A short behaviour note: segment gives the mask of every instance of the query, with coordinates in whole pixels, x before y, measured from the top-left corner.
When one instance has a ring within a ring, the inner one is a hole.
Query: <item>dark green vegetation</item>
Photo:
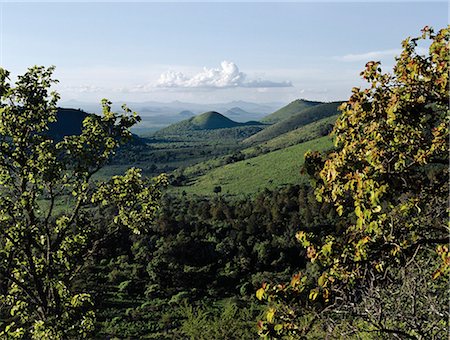
[[[202,339],[209,339],[212,334],[227,334],[232,339],[246,333],[245,340],[256,337],[256,319],[262,315],[261,305],[254,300],[254,293],[261,282],[271,280],[287,280],[292,272],[304,266],[304,252],[293,237],[297,225],[304,225],[314,229],[332,222],[335,214],[332,207],[317,203],[313,198],[311,188],[297,185],[274,191],[266,190],[252,198],[236,200],[218,196],[212,199],[196,196],[166,195],[161,202],[161,211],[151,230],[147,234],[135,235],[129,232],[122,232],[102,243],[91,266],[85,271],[84,282],[88,282],[94,291],[99,308],[98,318],[100,335],[136,338],[170,339],[190,337],[197,339],[193,332],[203,331]],[[205,319],[199,320],[189,313],[195,313]],[[229,325],[223,330],[224,322]]]
[[[338,104],[297,100],[266,118],[276,124],[238,123],[216,112],[207,112],[134,140],[127,129],[140,119],[125,108],[123,116],[111,111],[111,102],[103,102],[103,116],[87,115],[77,110],[55,110],[57,95],[47,94],[52,69],[33,68],[11,89],[5,70],[1,89],[0,148],[4,161],[0,165],[0,287],[0,338],[71,339],[254,339],[260,335],[265,338],[308,339],[442,339],[448,332],[448,283],[449,263],[447,215],[448,179],[448,30],[435,34],[425,27],[422,38],[431,38],[430,58],[415,55],[416,40],[407,40],[392,76],[381,73],[377,62],[369,62],[363,75],[372,85],[366,90],[354,89],[352,97],[337,110]],[[171,186],[161,194],[166,177],[150,178],[167,171]],[[132,166],[139,166],[144,171],[130,170],[123,176],[112,176]],[[9,105],[12,96],[20,105]],[[28,83],[36,87],[30,93]]]

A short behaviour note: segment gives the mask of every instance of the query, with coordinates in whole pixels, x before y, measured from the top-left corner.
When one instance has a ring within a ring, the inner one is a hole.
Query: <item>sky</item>
[[[353,86],[365,86],[359,75],[368,60],[381,60],[383,69],[390,71],[400,50],[402,40],[409,36],[417,36],[426,24],[438,29],[447,25],[449,11],[447,2],[287,2],[168,2],[164,3],[146,2],[34,2],[0,2],[0,65],[10,71],[13,77],[24,72],[32,65],[56,66],[54,77],[61,82],[54,88],[62,95],[62,100],[99,101],[104,97],[113,101],[142,101],[213,103],[240,100],[256,102],[287,102],[299,98],[327,101],[348,99]]]

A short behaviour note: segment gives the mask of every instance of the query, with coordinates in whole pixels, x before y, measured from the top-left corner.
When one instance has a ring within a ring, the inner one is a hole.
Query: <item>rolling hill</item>
[[[209,111],[202,114],[182,121],[171,125],[163,129],[156,132],[154,136],[178,135],[182,135],[188,132],[195,131],[224,129],[247,126],[254,126],[263,125],[262,123],[254,121],[244,123],[240,123],[232,120],[217,112],[213,111]]]
[[[318,105],[323,104],[322,102],[309,101],[303,99],[299,99],[292,102],[278,110],[268,115],[261,120],[261,122],[273,124],[285,119],[305,109]]]
[[[304,109],[268,127],[256,134],[251,136],[243,141],[244,143],[251,144],[255,144],[264,142],[288,132],[324,118],[333,116],[339,114],[338,108],[341,104],[341,102],[334,102],[330,103],[324,103]]]

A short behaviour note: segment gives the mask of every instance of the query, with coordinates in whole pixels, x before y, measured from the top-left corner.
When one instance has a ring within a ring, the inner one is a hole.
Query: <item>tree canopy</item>
[[[351,98],[340,107],[342,113],[334,126],[335,150],[327,155],[308,153],[306,170],[315,178],[317,199],[332,203],[341,217],[334,230],[324,238],[313,232],[299,231],[296,237],[307,250],[307,256],[318,270],[313,280],[302,273],[294,277],[290,285],[277,286],[265,285],[257,293],[258,297],[276,301],[293,293],[300,301],[302,295],[311,301],[302,304],[316,310],[341,311],[350,309],[364,321],[370,323],[371,331],[413,338],[439,338],[448,326],[444,301],[434,301],[433,297],[445,297],[445,284],[448,277],[450,261],[448,249],[448,187],[449,87],[448,83],[449,47],[449,27],[436,32],[427,25],[419,37],[405,40],[392,73],[382,73],[380,62],[370,60],[361,75],[370,84],[366,89],[353,88]],[[379,308],[385,308],[377,321],[351,307],[373,298],[373,291],[380,288],[392,290],[391,295],[403,289],[396,298],[401,300],[401,294],[408,294],[406,300],[416,298],[426,308],[424,314],[407,315],[407,304],[395,311],[388,311],[393,305],[391,296],[378,297]],[[291,309],[272,307],[267,313],[265,322],[260,323],[261,334],[305,333],[308,329],[292,321],[299,314]],[[404,280],[416,280],[423,285],[414,292],[404,292]],[[427,55],[421,55],[416,48],[420,45],[429,46]],[[429,320],[426,324],[419,322],[420,318]]]
[[[89,292],[73,290],[73,284],[89,256],[107,234],[117,228],[129,227],[137,234],[148,226],[154,216],[161,193],[160,189],[166,182],[164,175],[151,182],[141,177],[139,169],[131,169],[123,176],[116,176],[106,183],[93,180],[94,176],[105,164],[119,146],[127,141],[131,135],[128,129],[140,119],[124,105],[122,114],[112,113],[110,101],[102,100],[103,116],[90,115],[83,121],[83,129],[80,135],[66,136],[60,141],[53,141],[48,133],[49,124],[55,121],[58,94],[49,90],[56,81],[51,77],[55,67],[32,67],[13,84],[10,83],[8,70],[0,69],[0,211],[0,337],[50,339],[86,337],[93,328],[95,317]],[[100,209],[110,209],[114,213],[106,215],[99,214]],[[111,221],[103,221],[110,217]]]

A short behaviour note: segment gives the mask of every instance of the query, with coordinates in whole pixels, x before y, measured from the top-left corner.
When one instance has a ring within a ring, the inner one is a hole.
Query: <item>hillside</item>
[[[55,140],[62,140],[64,136],[75,135],[81,134],[82,126],[83,121],[89,114],[81,110],[75,109],[62,108],[58,108],[56,115],[56,121],[49,124],[49,128],[48,135]]]
[[[244,140],[244,143],[251,144],[261,143],[267,141],[283,134],[324,118],[336,115],[339,113],[338,108],[341,104],[341,102],[334,102],[330,103],[325,103],[305,109],[281,121],[266,128],[260,132]]]
[[[301,111],[317,105],[324,104],[321,102],[310,101],[302,99],[299,99],[292,102],[278,110],[263,118],[261,122],[273,124],[289,117]]]
[[[156,132],[154,136],[183,135],[192,131],[205,130],[209,130],[224,129],[247,126],[253,126],[262,125],[264,124],[255,121],[243,123],[236,122],[215,111],[209,111],[197,116],[193,117],[171,125],[163,129]]]
[[[82,131],[82,126],[83,120],[91,114],[83,111],[79,109],[63,108],[57,108],[56,121],[49,124],[49,129],[47,133],[50,137],[56,141],[60,141],[66,136],[76,135],[80,135]],[[145,145],[145,139],[141,138],[134,134],[132,134],[132,137],[128,144],[135,145]]]
[[[332,148],[332,139],[328,136],[324,136],[313,140],[252,158],[225,165],[214,169],[195,179],[188,185],[176,188],[177,191],[186,191],[184,192],[205,195],[212,195],[214,187],[221,186],[222,193],[234,195],[241,194],[251,194],[259,191],[265,188],[275,188],[281,185],[297,183],[309,180],[299,172],[304,162],[304,154],[309,150],[323,151]]]
[[[324,118],[283,134],[257,145],[242,150],[242,152],[246,157],[250,157],[264,153],[277,150],[305,142],[328,135],[331,131],[339,115],[335,115],[333,116]]]

